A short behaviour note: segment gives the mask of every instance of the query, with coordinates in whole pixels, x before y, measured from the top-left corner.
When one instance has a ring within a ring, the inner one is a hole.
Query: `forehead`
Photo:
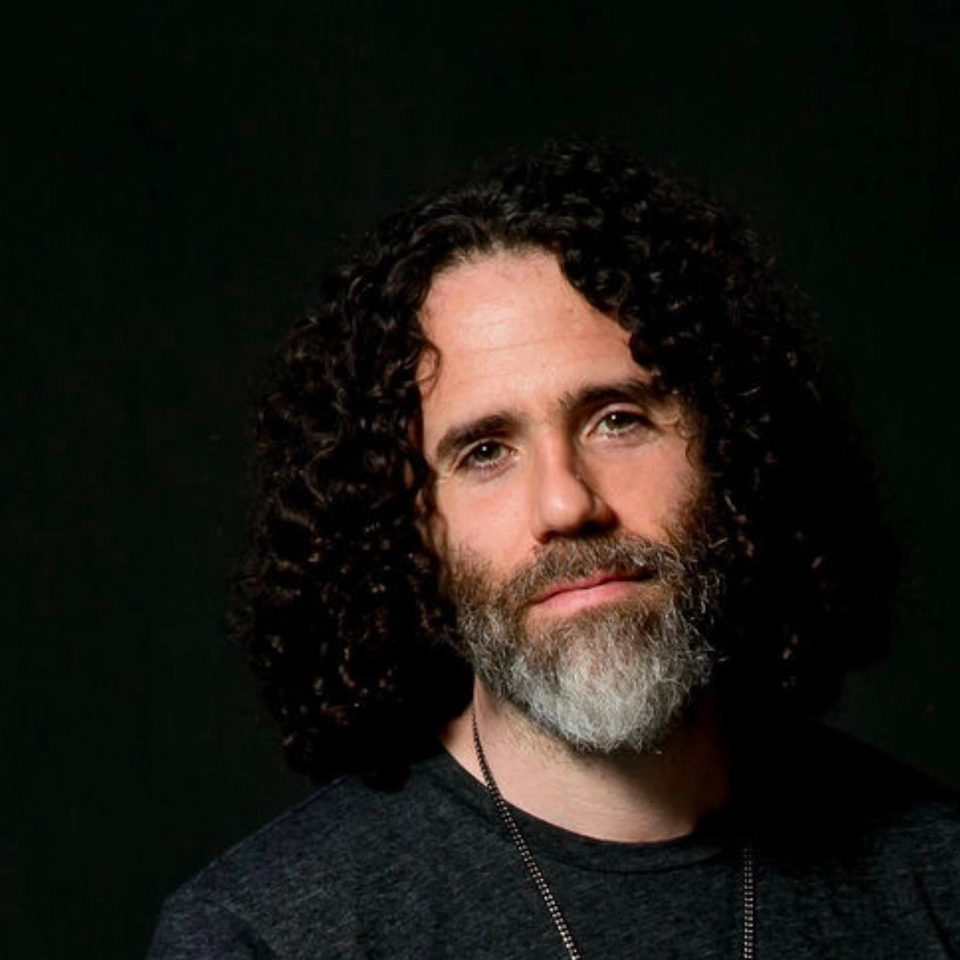
[[[558,338],[592,341],[609,340],[625,346],[629,339],[628,333],[614,321],[590,305],[567,281],[554,257],[542,250],[516,253],[501,252],[473,259],[444,271],[433,282],[422,312],[422,322],[428,337],[447,357],[476,356],[501,349],[548,343]]]
[[[460,264],[436,277],[422,310],[422,328],[437,353],[425,355],[420,371],[426,447],[430,448],[431,421],[449,416],[484,416],[494,407],[544,408],[562,394],[643,375],[629,352],[629,334],[613,320],[591,306],[565,279],[555,258],[545,252],[499,253]]]

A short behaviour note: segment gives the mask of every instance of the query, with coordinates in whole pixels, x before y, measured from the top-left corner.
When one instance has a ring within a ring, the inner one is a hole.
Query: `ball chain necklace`
[[[479,734],[475,711],[472,715],[473,739],[476,757],[483,776],[487,791],[504,825],[554,924],[570,960],[583,960],[557,901],[541,869],[524,838],[509,807],[503,797],[489,767]],[[756,898],[755,863],[751,844],[748,839],[742,846],[741,861],[742,902],[743,906],[742,960],[755,960],[755,932]]]

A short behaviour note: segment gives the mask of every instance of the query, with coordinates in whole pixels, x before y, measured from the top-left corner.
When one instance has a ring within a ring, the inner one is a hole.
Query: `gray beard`
[[[583,753],[606,754],[625,749],[637,752],[653,752],[669,736],[698,694],[710,684],[717,656],[707,637],[720,605],[722,577],[706,563],[707,545],[681,530],[668,545],[629,535],[559,540],[545,547],[532,563],[502,585],[493,584],[486,566],[469,552],[461,551],[447,559],[446,586],[455,607],[461,648],[488,690],[521,710],[543,731]],[[635,596],[530,626],[526,622],[531,600],[554,582],[587,578],[599,571],[628,575],[642,573],[645,583]]]

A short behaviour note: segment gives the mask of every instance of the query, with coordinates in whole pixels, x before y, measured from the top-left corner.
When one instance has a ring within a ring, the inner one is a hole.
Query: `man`
[[[168,901],[152,947],[152,957],[951,957],[960,954],[960,831],[955,800],[915,775],[808,721],[832,701],[847,670],[877,654],[889,625],[898,555],[878,519],[869,471],[836,409],[811,343],[807,313],[749,231],[710,202],[607,147],[568,142],[423,202],[387,223],[323,289],[320,304],[283,345],[260,419],[263,484],[235,627],[252,654],[293,766],[330,785],[220,859]]]

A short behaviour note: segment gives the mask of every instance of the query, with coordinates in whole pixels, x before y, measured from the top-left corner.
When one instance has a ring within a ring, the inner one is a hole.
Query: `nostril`
[[[603,522],[596,520],[592,520],[582,526],[580,533],[584,537],[601,536],[609,532],[609,523]]]

